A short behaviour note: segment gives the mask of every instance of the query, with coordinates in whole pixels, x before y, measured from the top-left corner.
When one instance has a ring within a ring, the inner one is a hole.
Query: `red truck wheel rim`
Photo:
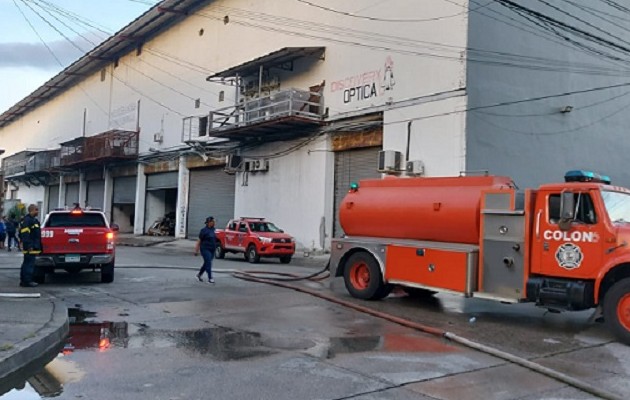
[[[617,317],[621,325],[628,331],[630,331],[630,294],[625,294],[620,300],[618,304],[617,311]]]
[[[350,273],[350,279],[353,287],[360,290],[364,290],[368,287],[370,280],[370,272],[367,264],[362,261],[358,261],[351,266]]]

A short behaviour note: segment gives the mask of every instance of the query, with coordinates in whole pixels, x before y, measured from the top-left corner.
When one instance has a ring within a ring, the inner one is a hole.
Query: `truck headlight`
[[[268,244],[266,243],[271,243],[273,239],[265,237],[260,237],[259,235],[258,239],[263,243]]]

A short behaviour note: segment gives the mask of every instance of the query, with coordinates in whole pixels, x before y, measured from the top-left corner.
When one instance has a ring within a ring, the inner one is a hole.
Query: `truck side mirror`
[[[571,224],[575,217],[575,202],[574,193],[567,191],[563,191],[561,194],[560,215],[559,228],[563,231],[569,231]]]
[[[109,227],[113,230],[111,231],[118,232],[120,230],[119,225],[114,223]]]

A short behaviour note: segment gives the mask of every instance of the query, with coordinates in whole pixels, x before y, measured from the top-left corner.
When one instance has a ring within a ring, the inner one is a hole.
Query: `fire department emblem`
[[[567,243],[560,245],[555,255],[559,266],[568,270],[572,270],[580,267],[580,265],[583,259],[583,254],[579,246],[572,243]]]

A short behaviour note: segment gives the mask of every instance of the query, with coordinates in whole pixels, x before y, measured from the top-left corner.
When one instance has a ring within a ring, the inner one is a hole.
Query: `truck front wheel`
[[[625,278],[615,283],[607,292],[604,299],[604,316],[606,323],[620,342],[630,345],[630,278]]]
[[[254,244],[250,244],[248,248],[247,249],[246,256],[247,260],[251,263],[258,263],[260,260],[260,256],[257,251],[256,247]]]
[[[345,264],[344,273],[344,279],[345,285],[348,291],[353,297],[368,300],[377,300],[385,297],[392,291],[392,286],[384,284],[379,266],[375,259],[369,254],[365,252],[359,252],[352,255]]]

